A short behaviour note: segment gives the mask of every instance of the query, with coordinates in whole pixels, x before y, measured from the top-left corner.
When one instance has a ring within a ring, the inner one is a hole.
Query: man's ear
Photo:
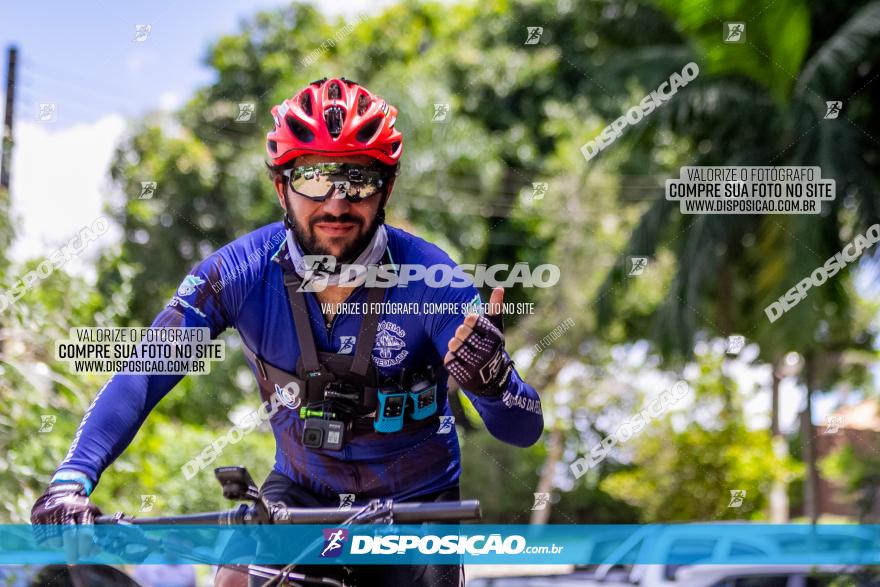
[[[284,182],[280,179],[274,179],[273,185],[276,191],[278,197],[279,203],[282,208],[286,213],[287,209],[285,195],[285,191],[286,191]]]
[[[377,212],[377,217],[379,224],[384,224],[386,220],[386,205],[390,196],[390,192],[386,189],[382,196],[382,199]]]

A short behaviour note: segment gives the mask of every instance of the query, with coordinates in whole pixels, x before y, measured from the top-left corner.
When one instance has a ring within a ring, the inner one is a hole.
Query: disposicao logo
[[[492,534],[488,536],[482,535],[467,536],[453,535],[440,536],[436,535],[419,536],[415,535],[393,535],[375,536],[357,535],[353,537],[351,555],[371,554],[376,555],[405,554],[410,550],[416,550],[419,554],[434,555],[466,554],[472,556],[490,554],[513,555],[523,553],[531,553],[530,549],[545,549],[548,554],[551,547],[527,547],[524,536],[512,535],[504,538],[499,534]]]

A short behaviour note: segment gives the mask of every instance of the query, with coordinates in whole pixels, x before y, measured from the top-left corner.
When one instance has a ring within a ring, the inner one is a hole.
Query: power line
[[[86,94],[97,99],[114,102],[117,105],[130,105],[130,103],[123,98],[113,96],[108,93],[97,91],[91,88],[84,87],[79,84],[61,79],[30,73],[28,77],[39,82],[64,86],[82,94]]]
[[[41,62],[36,64],[32,59],[22,59],[22,72],[27,76],[43,78],[47,76],[68,80],[72,83],[87,84],[88,89],[99,89],[103,88],[109,91],[116,91],[120,88],[106,85],[106,78],[96,78],[88,76],[85,71],[95,71],[94,65],[90,65],[89,69],[84,71],[57,68],[54,64]]]

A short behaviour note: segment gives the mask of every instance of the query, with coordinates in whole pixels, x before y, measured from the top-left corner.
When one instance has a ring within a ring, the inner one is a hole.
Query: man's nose
[[[345,191],[341,188],[336,188],[329,198],[323,202],[323,211],[333,215],[339,216],[350,211],[351,205],[345,197]]]

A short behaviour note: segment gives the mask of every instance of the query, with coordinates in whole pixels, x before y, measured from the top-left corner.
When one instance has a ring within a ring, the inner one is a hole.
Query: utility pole
[[[4,122],[2,136],[2,146],[0,146],[0,246],[7,250],[12,240],[12,224],[9,216],[11,208],[10,186],[11,182],[11,167],[13,139],[14,96],[17,48],[11,45],[8,49],[7,57],[5,107]],[[0,355],[2,355],[8,334],[4,333],[3,324],[0,322]],[[0,270],[4,272],[7,261],[1,261]]]
[[[2,144],[2,158],[0,160],[0,197],[7,205],[10,186],[11,164],[11,158],[13,143],[14,94],[17,50],[15,46],[9,46],[7,55],[5,111]]]

